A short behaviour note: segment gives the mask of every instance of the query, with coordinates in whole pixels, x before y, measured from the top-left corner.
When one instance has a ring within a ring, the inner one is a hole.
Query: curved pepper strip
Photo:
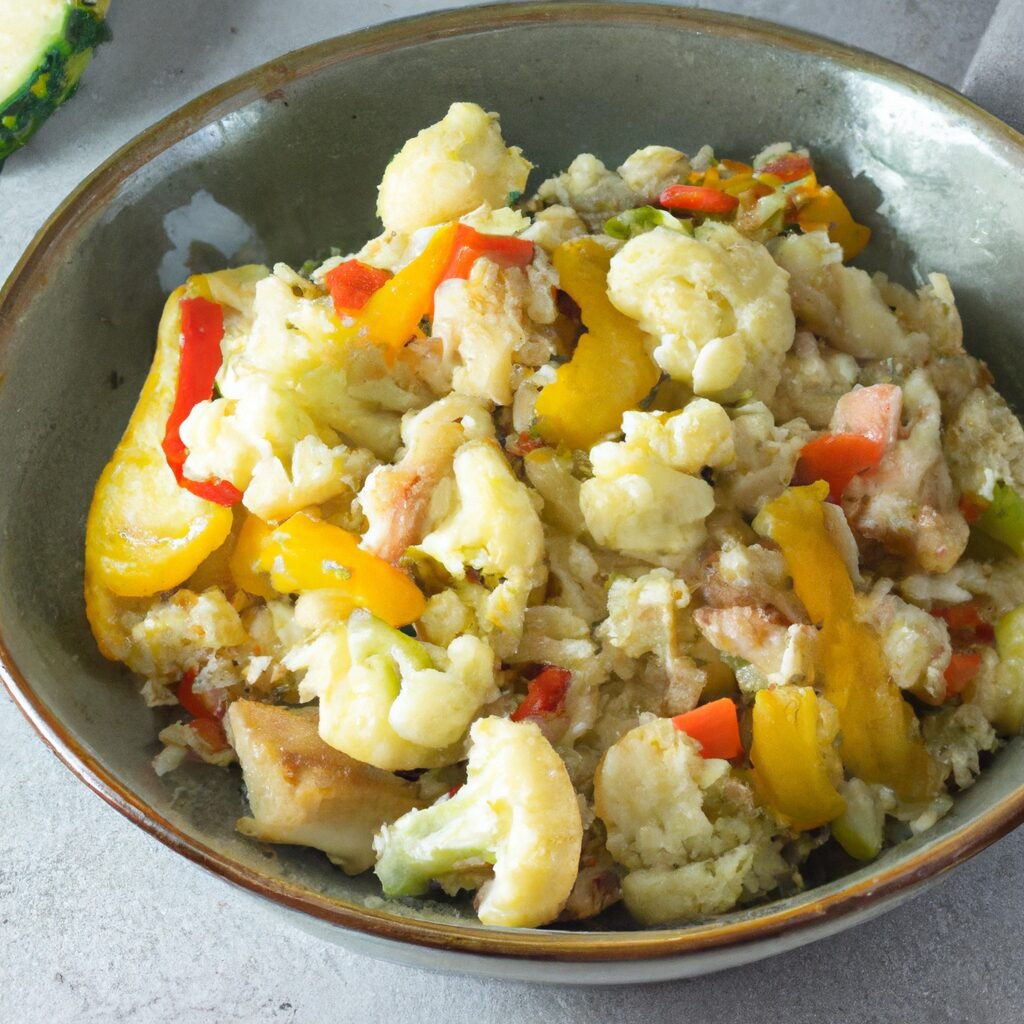
[[[165,456],[179,486],[206,500],[229,507],[242,500],[242,492],[227,480],[195,481],[185,476],[183,468],[189,452],[180,436],[180,428],[196,405],[212,397],[217,373],[222,365],[221,343],[224,333],[223,310],[219,304],[200,296],[180,300],[181,334],[181,348],[175,400],[168,419],[162,445]]]
[[[465,224],[451,223],[441,227],[432,235],[423,252],[393,276],[381,281],[367,291],[367,298],[355,319],[341,328],[338,335],[341,340],[365,339],[383,346],[391,359],[415,335],[421,320],[432,313],[434,293],[442,281],[452,278],[466,278],[477,258],[483,256],[503,267],[526,266],[533,260],[534,243],[514,237],[482,234]],[[333,277],[346,264],[342,264],[324,279],[334,294]]]
[[[815,828],[840,816],[846,810],[846,802],[829,779],[818,735],[818,700],[812,687],[787,687],[760,690],[756,695],[753,712],[753,741],[750,753],[757,785],[774,811],[787,820],[799,831]]]
[[[623,412],[635,408],[657,383],[660,372],[645,349],[644,333],[634,320],[617,310],[607,296],[607,276],[612,254],[592,237],[563,243],[554,251],[553,262],[560,278],[561,287],[580,307],[582,321],[589,331],[580,338],[571,360],[558,368],[554,382],[543,389],[536,404],[537,430],[544,440],[576,449],[587,449],[607,434],[619,430]]]
[[[123,438],[97,482],[86,524],[85,573],[87,615],[104,653],[116,650],[119,643],[110,593],[127,598],[149,596],[182,584],[212,552],[221,546],[231,532],[232,514],[226,507],[202,500],[177,485],[160,444],[176,397],[181,351],[181,302],[186,288],[179,288],[168,299],[160,323],[154,360]]]
[[[425,607],[425,597],[410,578],[387,562],[360,547],[358,536],[332,524],[316,519],[304,512],[298,512],[268,534],[262,544],[253,570],[267,573],[274,590],[285,594],[327,589],[342,593],[351,603],[351,609],[364,608],[395,628],[419,619]]]
[[[919,736],[916,716],[888,674],[878,635],[857,617],[854,587],[842,558],[832,541],[825,523],[823,504],[829,485],[821,481],[810,486],[791,488],[763,508],[753,523],[756,532],[773,540],[781,550],[797,594],[814,622],[821,624],[824,694],[837,708],[842,733],[841,756],[850,773],[866,781],[889,786],[905,801],[924,801],[938,794],[945,772],[928,752]]]

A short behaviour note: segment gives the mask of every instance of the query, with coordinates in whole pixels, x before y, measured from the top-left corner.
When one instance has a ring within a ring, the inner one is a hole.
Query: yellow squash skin
[[[107,622],[105,592],[122,597],[144,597],[168,590],[184,582],[208,555],[226,541],[232,526],[232,510],[200,498],[179,487],[160,447],[176,393],[180,352],[180,301],[187,291],[183,286],[169,296],[159,327],[156,356],[124,436],[97,482],[87,519],[85,555],[85,590],[87,615],[102,649]]]

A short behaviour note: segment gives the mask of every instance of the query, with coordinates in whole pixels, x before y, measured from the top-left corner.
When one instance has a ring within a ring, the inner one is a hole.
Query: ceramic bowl
[[[1024,400],[1024,365],[1015,340],[1023,336],[1024,139],[959,96],[894,64],[814,38],[741,19],[661,6],[559,3],[509,5],[430,15],[339,38],[283,57],[196,100],[129,144],[80,187],[42,230],[3,291],[0,315],[0,422],[6,459],[0,502],[0,648],[6,685],[34,726],[78,777],[121,812],[179,853],[281,908],[292,920],[363,952],[428,967],[533,980],[619,982],[690,976],[791,948],[877,913],[1010,830],[1024,818],[1024,742],[1012,741],[937,827],[853,873],[787,899],[680,928],[629,930],[613,917],[576,930],[523,931],[480,927],[466,906],[383,901],[372,876],[349,880],[313,851],[260,847],[232,830],[243,808],[238,775],[194,765],[160,779],[149,767],[164,714],[145,708],[129,675],[98,655],[85,622],[81,594],[84,517],[94,482],[124,427],[147,369],[164,294],[184,274],[257,258],[298,264],[335,246],[350,249],[375,232],[375,184],[396,147],[463,98],[500,112],[504,131],[538,166],[536,181],[587,149],[614,166],[638,145],[659,141],[691,152],[707,141],[719,152],[745,158],[774,139],[809,145],[824,175],[876,233],[860,264],[905,281],[934,269],[948,272],[960,301],[970,350],[986,360],[1011,401]]]

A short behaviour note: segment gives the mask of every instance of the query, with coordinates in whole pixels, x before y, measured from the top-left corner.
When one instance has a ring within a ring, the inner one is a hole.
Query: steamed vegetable
[[[824,482],[791,489],[764,507],[753,523],[756,530],[776,543],[782,552],[797,595],[807,608],[813,622],[822,623],[821,636],[825,696],[837,708],[842,735],[841,750],[844,765],[859,778],[891,787],[904,800],[923,800],[935,796],[943,783],[943,772],[921,741],[916,717],[888,673],[877,634],[858,618],[853,585],[845,564],[826,527],[822,503],[829,490]]]
[[[146,596],[170,589],[185,581],[208,555],[225,541],[233,523],[230,510],[193,494],[179,486],[160,446],[176,398],[181,349],[181,299],[186,295],[183,287],[169,297],[159,328],[155,359],[126,432],[97,484],[87,519],[85,570],[88,613],[95,629],[101,617],[91,614],[96,601],[94,582],[124,597]]]
[[[180,428],[198,402],[209,401],[213,394],[216,375],[222,365],[221,344],[224,333],[223,311],[220,305],[201,296],[182,298],[180,304],[181,344],[175,400],[168,418],[162,446],[166,459],[179,485],[197,496],[224,506],[233,506],[242,500],[242,492],[228,481],[215,479],[202,481],[193,480],[184,475],[184,466],[189,452],[181,438]]]
[[[562,761],[535,724],[490,717],[474,723],[466,783],[454,794],[425,809],[412,811],[381,831],[374,844],[379,858],[375,870],[386,894],[394,896],[424,895],[433,879],[448,892],[479,888],[477,912],[481,923],[514,927],[533,927],[553,921],[565,903],[576,879],[582,841],[582,824],[576,794]]]
[[[286,594],[317,590],[335,591],[351,609],[366,608],[385,621],[398,626],[414,621],[422,613],[425,603],[422,593],[405,573],[360,547],[358,536],[300,511],[292,516],[263,539],[253,569],[269,574],[270,584],[280,593]]]
[[[382,824],[392,821],[419,805],[415,784],[355,760],[325,744],[317,735],[317,715],[314,709],[291,710],[242,699],[232,704],[227,715],[233,742],[242,769],[251,815],[238,821],[239,831],[261,841],[310,846],[324,851],[333,862],[352,875],[366,870],[373,864],[372,838]]]
[[[96,47],[111,36],[104,20],[110,0],[0,0],[0,163],[27,140],[56,109],[73,95]]]
[[[555,252],[553,261],[564,290],[578,303],[587,333],[580,338],[570,361],[557,369],[555,381],[543,389],[536,405],[539,432],[546,440],[573,448],[586,448],[619,427],[623,411],[636,407],[657,383],[659,373],[645,349],[644,336],[636,322],[616,309],[608,299],[606,282],[612,254],[592,238],[562,244]]]
[[[459,742],[480,707],[498,696],[492,651],[484,641],[473,635],[457,636],[446,649],[428,646],[363,611],[355,611],[346,622],[330,629],[314,643],[304,688],[320,698],[320,735],[329,745],[375,767],[394,771],[451,764],[461,757]]]

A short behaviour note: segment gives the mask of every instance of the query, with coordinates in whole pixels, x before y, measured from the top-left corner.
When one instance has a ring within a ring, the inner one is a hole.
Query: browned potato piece
[[[317,732],[318,715],[314,709],[291,710],[241,699],[232,704],[227,715],[230,733],[244,775],[252,816],[239,819],[236,827],[244,834],[266,842],[310,846],[321,850],[348,874],[357,874],[373,866],[372,838],[380,826],[421,805],[414,785],[392,774],[359,762],[323,743]]]

